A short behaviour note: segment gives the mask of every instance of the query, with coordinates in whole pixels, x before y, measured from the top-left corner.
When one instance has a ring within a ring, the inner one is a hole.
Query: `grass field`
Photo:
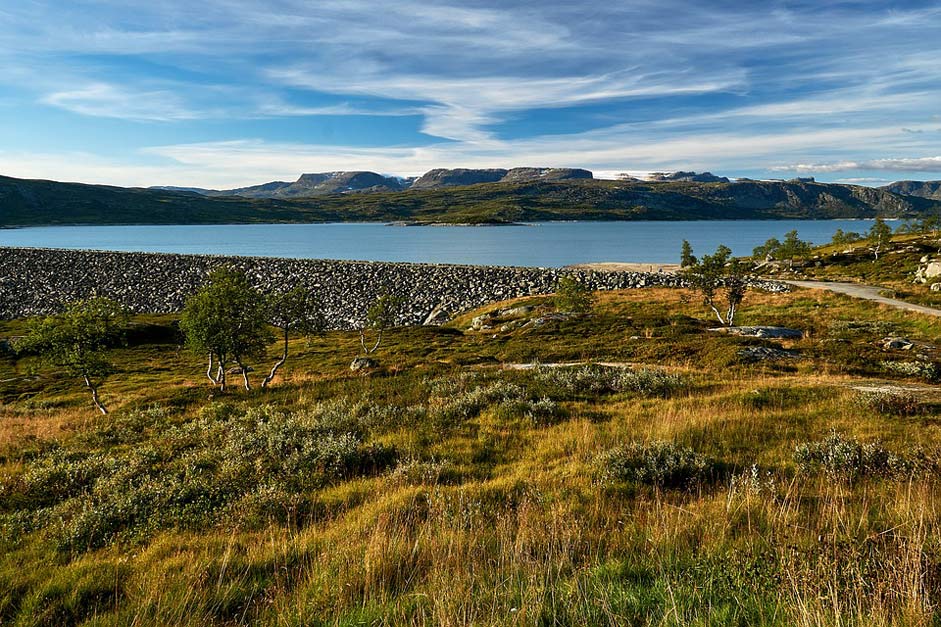
[[[803,329],[804,339],[781,341],[716,334],[699,300],[684,290],[650,289],[601,294],[593,314],[526,326],[498,319],[488,331],[468,331],[474,311],[445,326],[395,329],[376,355],[381,367],[365,375],[348,370],[359,336],[338,332],[292,342],[293,357],[269,391],[217,393],[205,378],[203,361],[174,344],[171,317],[139,318],[129,346],[113,351],[117,371],[100,389],[112,414],[99,417],[79,383],[7,354],[0,367],[0,625],[937,625],[941,600],[941,397],[934,388],[941,321],[811,290],[782,294],[748,293],[739,321]],[[749,363],[739,352],[755,346],[789,351],[794,357]],[[916,344],[909,350],[882,349],[880,339],[902,335]],[[552,309],[548,298],[519,301],[535,307],[528,320]],[[23,322],[0,323],[0,337],[16,336]]]

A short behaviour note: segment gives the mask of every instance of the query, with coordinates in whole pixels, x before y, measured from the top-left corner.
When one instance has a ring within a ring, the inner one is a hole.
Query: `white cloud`
[[[808,164],[804,163],[772,167],[772,169],[778,171],[791,171],[803,173],[810,173],[814,172],[827,173],[860,170],[874,170],[908,172],[941,172],[941,155],[932,157],[894,158],[859,161],[846,161],[831,163]]]
[[[407,174],[447,166],[571,165],[609,172],[686,168],[754,172],[772,167],[795,172],[840,172],[870,163],[873,170],[903,168],[902,159],[878,159],[885,155],[934,154],[937,126],[927,126],[939,102],[941,9],[888,10],[881,4],[818,3],[793,9],[756,4],[735,6],[664,0],[515,3],[418,0],[384,3],[361,0],[222,0],[188,1],[100,0],[69,3],[33,0],[4,6],[0,23],[0,83],[28,87],[41,102],[85,115],[171,123],[207,119],[227,121],[289,116],[423,115],[423,133],[446,140],[430,146],[364,148],[269,142],[216,142],[147,148],[144,158],[162,157],[162,164],[129,167],[123,176],[112,165],[141,158],[131,153],[91,161],[123,181],[208,185],[237,185],[293,176],[303,170],[366,169]],[[599,130],[507,140],[501,125],[532,110],[576,107],[614,102]],[[110,58],[145,62],[143,75],[110,76],[110,65],[87,59]],[[662,109],[635,120],[630,101],[655,99]],[[49,155],[32,160],[26,152],[19,171],[36,171]],[[938,166],[920,157],[904,166],[933,171]],[[61,171],[89,173],[84,162]],[[716,94],[710,106],[693,97]],[[297,97],[296,90],[318,92],[309,98]],[[240,137],[237,123],[226,137]]]
[[[196,119],[203,116],[187,108],[177,95],[164,90],[136,92],[105,83],[93,83],[76,89],[54,92],[42,98],[42,103],[62,108],[73,112],[91,116],[150,121],[175,121]]]

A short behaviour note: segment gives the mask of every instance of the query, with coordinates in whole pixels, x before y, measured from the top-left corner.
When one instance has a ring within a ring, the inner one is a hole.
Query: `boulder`
[[[879,343],[882,348],[888,350],[910,350],[915,344],[906,338],[896,337],[887,337],[880,341]]]
[[[799,359],[800,355],[796,352],[772,347],[753,346],[743,348],[738,351],[739,357],[745,362],[750,363],[773,360],[790,359]]]
[[[804,333],[800,330],[783,327],[769,326],[740,326],[738,327],[721,327],[709,329],[710,331],[748,337],[755,337],[781,339],[801,339]]]
[[[379,364],[371,358],[362,356],[358,357],[354,358],[350,365],[350,370],[354,372],[367,369],[375,369]]]

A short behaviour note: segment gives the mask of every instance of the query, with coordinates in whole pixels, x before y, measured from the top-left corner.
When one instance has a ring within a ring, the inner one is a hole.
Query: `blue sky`
[[[0,0],[0,174],[123,185],[188,185],[221,188],[296,178],[302,172],[362,169],[411,176],[435,167],[569,166],[590,168],[600,175],[688,169],[759,178],[814,176],[821,180],[877,185],[902,178],[941,179],[941,2],[686,2],[675,0],[543,2],[299,0],[148,0]]]

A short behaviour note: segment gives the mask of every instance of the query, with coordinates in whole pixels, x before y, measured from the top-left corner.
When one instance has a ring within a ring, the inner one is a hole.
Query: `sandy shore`
[[[623,272],[646,272],[657,273],[659,272],[673,274],[681,267],[677,264],[632,263],[620,262],[599,262],[595,263],[579,264],[566,267],[574,269],[598,271]]]

